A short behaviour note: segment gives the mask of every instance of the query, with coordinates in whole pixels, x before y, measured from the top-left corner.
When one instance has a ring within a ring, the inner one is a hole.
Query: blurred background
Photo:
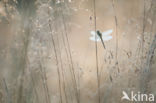
[[[139,92],[148,94],[151,93],[156,95],[156,57],[155,53],[156,43],[156,0],[0,0],[0,103],[132,103],[125,100],[121,101],[121,97],[123,96],[122,91],[129,93],[133,91],[137,93]],[[91,31],[95,31],[98,30],[103,33],[109,30],[113,30],[109,34],[113,38],[107,41],[104,41],[106,49],[104,49],[102,43],[90,40],[91,35]]]

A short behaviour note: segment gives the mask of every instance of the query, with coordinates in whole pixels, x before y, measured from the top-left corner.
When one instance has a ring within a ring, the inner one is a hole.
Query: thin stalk
[[[58,48],[59,50],[58,51],[60,55],[59,56],[61,66],[61,70],[63,81],[62,79],[63,83],[63,90],[65,95],[65,99],[66,103],[68,103],[68,100],[66,92],[65,82],[65,78],[64,71],[63,63],[62,60],[63,62],[61,55],[61,51],[60,47],[59,38],[57,34],[57,39],[58,43],[56,44],[58,44]],[[58,32],[58,29],[57,30]]]
[[[5,78],[3,78],[3,82],[5,87],[5,90],[7,94],[7,103],[11,103],[11,99],[10,101],[11,98],[8,88]]]
[[[98,102],[100,103],[101,102],[101,98],[100,93],[101,95],[100,90],[100,85],[99,72],[98,59],[98,52],[97,41],[95,41],[95,45],[96,59],[96,66],[97,78],[98,92]],[[93,10],[94,14],[94,29],[96,33],[96,4],[95,0],[93,0],[93,8],[94,12]],[[95,35],[95,40],[97,40],[97,35]]]
[[[142,39],[141,38],[142,41],[142,57],[143,59],[144,49],[144,42],[145,42],[144,38],[145,26],[145,18],[146,20],[145,13],[145,0],[144,0],[143,4],[144,2],[144,6],[143,19],[143,24],[142,33],[142,37],[141,35]]]
[[[48,88],[47,84],[47,80],[45,75],[46,75],[43,69],[43,67],[41,63],[44,63],[40,61],[40,69],[42,74],[41,75],[41,76],[43,83],[44,90],[46,99],[46,103],[50,103],[50,97]]]
[[[116,65],[119,73],[119,70],[120,72],[118,65],[118,22],[117,17],[116,10],[114,2],[114,0],[112,0],[112,5],[114,13],[115,26],[116,32],[116,56],[115,54],[116,61]]]
[[[67,32],[66,23],[65,25],[65,20],[62,9],[64,9],[62,7],[62,3],[61,5],[61,11],[63,23],[64,28],[65,32],[65,36],[67,41],[67,47],[69,51],[69,56],[71,64],[72,73],[73,77],[74,87],[76,91],[76,95],[77,101],[79,103],[80,102],[78,97],[79,93],[78,95],[78,90],[77,85],[75,72],[73,62],[70,48],[69,39]]]
[[[150,73],[151,64],[154,56],[154,52],[156,48],[156,33],[154,37],[154,38],[149,48],[148,54],[147,55],[147,59],[145,64],[142,70],[141,78],[141,82],[140,87],[142,93],[146,93],[147,91],[149,79]]]
[[[35,80],[34,80],[32,72],[31,73],[30,67],[28,67],[30,69],[27,70],[29,70],[32,81],[33,87],[34,87],[34,91],[36,96],[37,102],[39,103],[39,99],[35,85]],[[28,60],[28,66],[29,66],[29,62]]]
[[[52,27],[49,19],[49,27],[51,34],[51,38],[54,49],[55,56],[56,60],[57,70],[59,81],[59,86],[60,98],[60,102],[62,103],[62,97],[61,84],[61,79],[60,72],[58,64],[59,64],[58,59],[58,57],[55,44],[52,32]],[[50,16],[49,12],[48,13]]]

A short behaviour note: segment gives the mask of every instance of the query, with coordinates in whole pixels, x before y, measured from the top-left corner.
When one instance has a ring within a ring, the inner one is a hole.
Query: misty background
[[[156,42],[156,0],[0,0],[0,103],[130,103],[127,101],[121,101],[122,91],[129,93],[132,91],[156,95],[156,58],[155,54]],[[114,30],[110,34],[113,38],[108,41],[104,41],[106,49],[103,48],[102,43],[90,40],[91,35],[91,31],[95,31],[100,29],[101,33],[110,30]]]

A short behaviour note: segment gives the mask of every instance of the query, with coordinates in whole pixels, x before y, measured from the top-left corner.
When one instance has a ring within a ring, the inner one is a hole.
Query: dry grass
[[[120,17],[124,17],[122,13],[120,6],[124,1],[104,0],[111,5],[108,9],[113,10],[113,14],[109,13],[106,15],[111,15],[111,22],[115,30],[115,37],[113,33],[114,40],[109,43],[105,43],[106,47],[107,47],[104,52],[102,47],[96,42],[94,46],[90,41],[84,41],[87,34],[80,31],[75,33],[77,27],[71,26],[71,22],[79,24],[82,31],[86,32],[86,29],[90,28],[95,30],[99,28],[99,20],[104,21],[103,17],[107,16],[100,13],[99,8],[104,8],[100,6],[102,1],[94,0],[94,5],[90,6],[93,2],[85,0],[84,1],[52,0],[2,0],[0,3],[0,25],[5,26],[6,29],[2,32],[2,28],[0,28],[0,32],[7,35],[0,34],[0,37],[4,38],[0,43],[0,68],[0,103],[98,103],[122,103],[120,99],[123,90],[131,91],[132,90],[147,93],[154,89],[149,88],[153,82],[151,76],[154,81],[155,77],[150,75],[154,64],[153,59],[155,56],[156,37],[154,28],[156,27],[155,22],[155,12],[156,8],[154,4],[156,4],[154,0],[147,2],[143,1],[138,3],[143,5],[140,10],[138,15],[143,19],[139,21],[130,20],[130,23],[135,22],[134,24],[126,24],[131,31],[126,35],[129,39],[123,40],[122,34],[122,30],[125,26],[124,23]],[[138,41],[132,38],[137,36],[131,33],[136,32],[131,29],[136,24],[135,23],[139,24],[139,32],[141,37]],[[82,21],[84,20],[82,19],[91,21],[91,26],[85,26],[90,24]],[[131,48],[130,46],[132,42],[131,40],[134,40],[135,48]],[[87,53],[84,58],[80,55],[85,52]],[[79,44],[76,46],[76,40],[79,39]],[[74,54],[74,50],[78,50],[77,55]],[[88,46],[82,46],[82,48],[77,48],[88,43]],[[92,15],[94,15],[94,19],[92,19]],[[87,10],[87,13],[82,13]],[[85,8],[90,7],[89,10]],[[129,2],[133,4],[133,1]],[[86,19],[88,15],[89,19]],[[96,55],[96,61],[95,58],[95,53]],[[128,8],[127,10],[132,10]]]

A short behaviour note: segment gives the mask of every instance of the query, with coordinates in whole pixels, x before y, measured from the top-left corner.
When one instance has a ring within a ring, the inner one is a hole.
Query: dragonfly
[[[105,50],[105,46],[104,41],[108,41],[112,39],[113,38],[110,34],[114,31],[111,29],[110,29],[106,31],[101,33],[98,29],[96,32],[94,31],[89,32],[91,33],[91,37],[89,38],[91,41],[95,41],[100,42],[101,41],[104,48]]]

